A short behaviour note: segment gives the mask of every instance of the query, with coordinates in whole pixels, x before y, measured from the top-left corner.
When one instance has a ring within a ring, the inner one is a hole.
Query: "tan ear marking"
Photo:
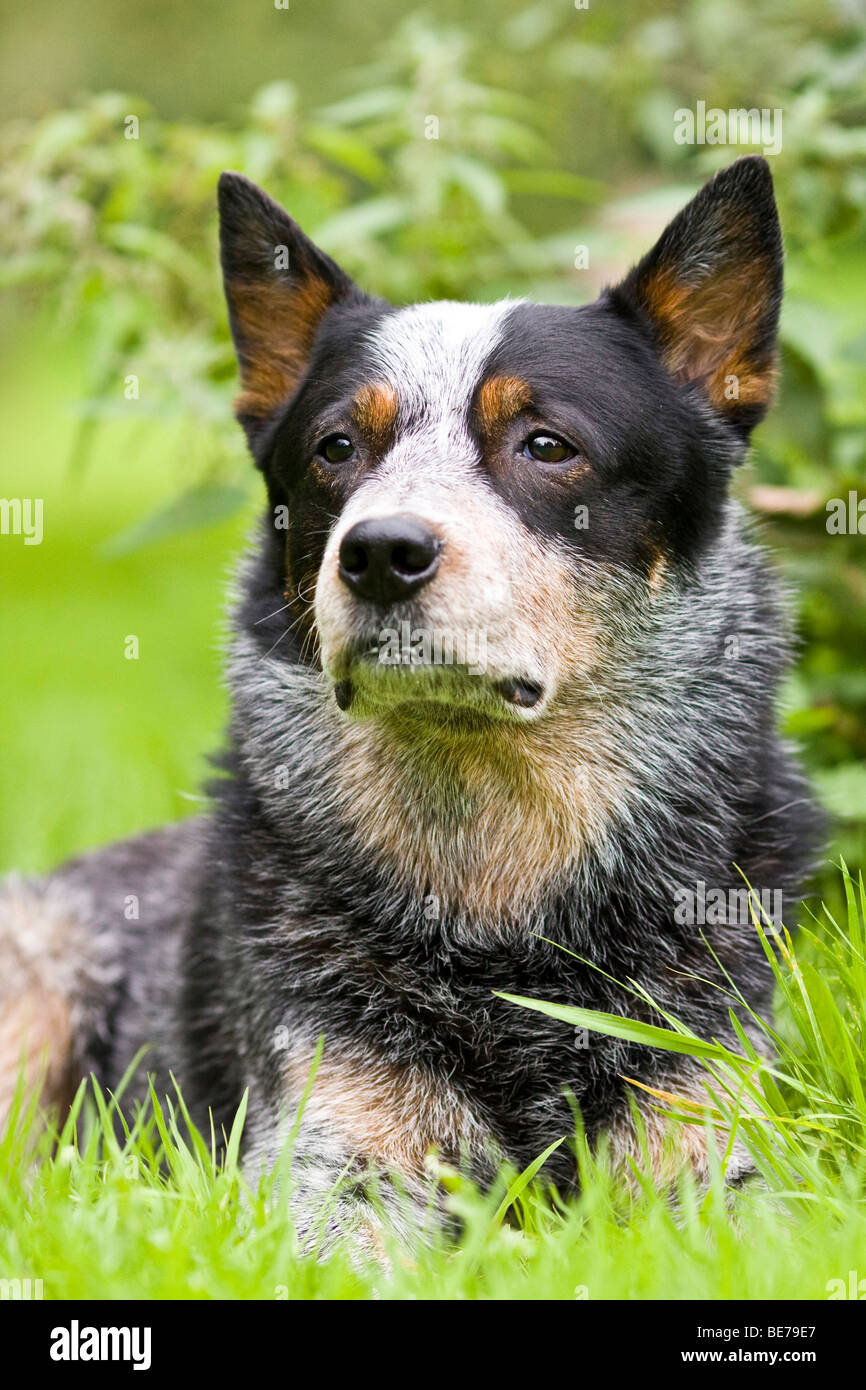
[[[316,331],[322,318],[334,299],[334,291],[324,280],[309,275],[297,281],[269,280],[255,283],[240,280],[228,284],[227,291],[239,347],[239,360],[243,390],[236,400],[235,409],[239,417],[263,418],[291,396],[303,375]]]
[[[764,414],[772,398],[776,372],[776,339],[783,284],[783,246],[769,165],[758,156],[744,156],[714,176],[670,222],[656,243],[613,292],[614,300],[642,311],[652,325],[662,361],[678,381],[696,385],[715,409],[730,420],[745,439]]]
[[[665,363],[674,375],[684,380],[701,380],[711,402],[722,409],[733,400],[743,404],[764,403],[771,397],[775,380],[774,361],[757,362],[750,356],[749,347],[760,335],[760,325],[764,310],[764,292],[770,293],[767,267],[745,266],[736,273],[729,272],[692,286],[677,277],[672,268],[659,269],[646,288],[646,307],[656,325]]]

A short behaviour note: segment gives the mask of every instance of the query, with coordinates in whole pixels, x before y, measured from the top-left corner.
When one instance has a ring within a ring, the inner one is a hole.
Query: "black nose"
[[[346,534],[341,543],[339,557],[339,572],[342,579],[358,596],[381,605],[389,605],[413,594],[432,578],[438,566],[441,542],[425,523],[411,516],[398,515],[357,522]]]

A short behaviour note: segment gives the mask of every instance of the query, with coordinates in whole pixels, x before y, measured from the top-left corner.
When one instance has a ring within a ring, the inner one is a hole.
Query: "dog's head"
[[[287,656],[321,663],[346,719],[364,719],[410,705],[432,719],[455,715],[532,724],[588,682],[608,640],[605,597],[612,589],[653,598],[688,571],[721,522],[729,474],[772,395],[776,330],[781,291],[781,242],[768,165],[748,156],[716,176],[672,222],[653,249],[620,285],[580,309],[508,301],[490,305],[441,302],[396,308],[364,294],[266,195],[239,174],[223,174],[220,185],[222,258],[230,318],[243,384],[236,410],[269,488],[273,527],[272,547],[286,604]]]

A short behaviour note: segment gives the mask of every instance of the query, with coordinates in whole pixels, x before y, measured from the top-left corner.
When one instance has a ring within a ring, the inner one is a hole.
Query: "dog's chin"
[[[335,703],[347,718],[355,720],[375,719],[393,714],[399,717],[436,723],[458,723],[468,726],[488,724],[492,722],[519,723],[532,722],[542,714],[549,701],[542,681],[524,674],[504,676],[487,670],[479,671],[465,666],[425,664],[420,662],[390,665],[355,653],[345,653],[341,660],[326,663],[325,672],[332,684]]]

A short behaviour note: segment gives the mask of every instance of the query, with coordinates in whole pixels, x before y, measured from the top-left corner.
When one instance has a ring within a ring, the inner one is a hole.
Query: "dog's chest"
[[[586,1034],[504,1000],[500,992],[577,1003],[565,955],[554,950],[459,943],[445,933],[431,933],[423,940],[397,942],[365,939],[356,930],[308,955],[307,950],[293,952],[293,980],[284,1017],[289,1046],[280,1077],[290,1101],[302,1094],[310,1074],[316,1038],[324,1037],[324,1048],[304,1121],[317,1129],[323,1142],[335,1142],[402,1169],[418,1167],[430,1146],[452,1161],[468,1153],[477,1167],[491,1151],[526,1163],[549,1142],[553,1129],[565,1135],[574,1127],[568,1093],[578,1100],[591,1127],[609,1109],[616,1089],[615,1044],[598,1037],[590,1048]]]

